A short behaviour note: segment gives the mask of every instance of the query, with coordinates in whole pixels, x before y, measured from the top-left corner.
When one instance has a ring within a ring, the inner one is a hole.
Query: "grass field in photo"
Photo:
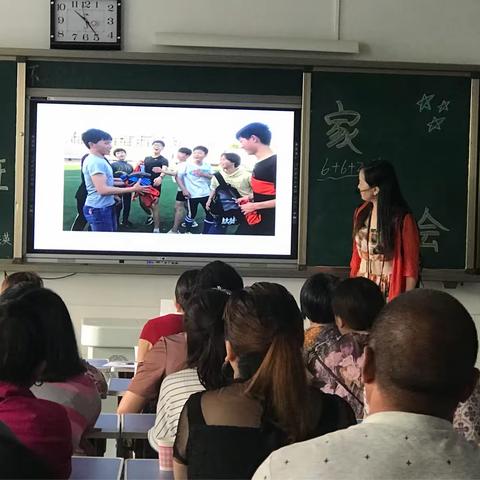
[[[64,171],[64,198],[63,221],[63,230],[70,230],[77,213],[75,194],[81,182],[80,167],[76,165],[66,165]],[[172,229],[174,218],[175,201],[177,190],[177,185],[170,176],[165,176],[162,183],[162,189],[160,199],[160,232],[165,233]],[[154,225],[145,225],[147,214],[141,209],[138,198],[132,202],[129,220],[134,226],[127,228],[119,226],[119,231],[142,232],[152,232]],[[194,229],[192,233],[201,232],[204,216],[203,207],[199,206],[196,221],[200,226]]]

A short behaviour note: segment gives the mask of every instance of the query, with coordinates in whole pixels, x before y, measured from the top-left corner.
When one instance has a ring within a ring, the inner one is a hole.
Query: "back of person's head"
[[[333,292],[339,282],[338,276],[322,273],[317,273],[308,278],[302,287],[300,294],[300,302],[302,314],[312,322],[320,324],[325,324],[334,323],[335,320],[331,304]]]
[[[260,282],[232,294],[225,309],[225,336],[238,360],[239,375],[246,380],[251,378],[248,389],[250,394],[264,402],[267,410],[279,424],[292,442],[304,439],[308,429],[307,386],[305,370],[301,353],[304,339],[303,321],[301,313],[293,297],[283,286],[274,283]]]
[[[224,386],[227,380],[224,375],[222,369],[226,354],[225,343],[223,313],[229,294],[220,289],[208,289],[195,293],[188,303],[185,313],[185,330],[187,334],[187,365],[191,368],[196,368],[201,383],[207,390],[216,389]]]
[[[19,288],[18,290],[10,289],[2,295],[2,299],[8,295],[8,299],[16,300],[32,306],[35,311],[35,318],[45,333],[46,365],[38,380],[46,382],[63,382],[86,371],[79,354],[74,330],[70,315],[64,302],[55,292],[45,288]]]
[[[102,140],[113,140],[110,134],[104,131],[97,129],[92,128],[84,132],[81,137],[83,142],[87,148],[91,147],[90,143],[95,144]]]
[[[207,264],[201,269],[197,279],[197,289],[221,288],[231,292],[243,289],[243,282],[242,278],[234,268],[228,264],[219,260],[217,260]]]
[[[379,313],[385,304],[385,299],[378,285],[366,278],[360,277],[346,279],[340,282],[333,293],[332,300],[332,306],[335,317],[339,317],[346,325],[349,329],[361,331],[370,330],[376,317]]]
[[[421,405],[425,411],[417,413],[431,414],[437,411],[453,411],[459,401],[464,401],[470,394],[477,379],[475,365],[478,347],[477,332],[471,316],[458,300],[445,292],[419,289],[402,294],[384,307],[375,321],[370,335],[369,346],[373,350],[374,364],[374,381],[385,395],[395,398],[398,405],[405,400],[412,412]],[[364,377],[367,384],[368,365],[366,361]]]
[[[15,272],[5,277],[0,287],[0,294],[7,289],[12,287],[18,284],[28,284],[34,287],[43,287],[43,281],[37,273],[33,272]]]
[[[29,387],[37,380],[43,364],[46,360],[47,351],[46,336],[35,302],[21,296],[17,299],[9,297],[13,291],[23,292],[22,284],[10,289],[1,297],[0,304],[0,380],[16,385]]]
[[[258,122],[254,122],[245,126],[238,131],[236,135],[237,139],[243,138],[248,139],[253,136],[257,137],[261,143],[268,146],[271,142],[272,134],[268,126],[265,124]]]
[[[180,275],[177,281],[175,289],[175,300],[182,310],[185,311],[186,305],[190,298],[196,286],[200,270],[196,269],[192,269],[184,272]]]

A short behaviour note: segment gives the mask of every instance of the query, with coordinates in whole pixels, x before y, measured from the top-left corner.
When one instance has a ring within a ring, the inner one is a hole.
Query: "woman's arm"
[[[137,394],[127,390],[122,398],[120,403],[117,409],[117,414],[140,413],[143,409],[147,403],[148,399],[145,398]]]
[[[410,277],[406,277],[406,286],[405,290],[408,291],[415,289],[417,282],[417,278]]]
[[[406,291],[412,290],[416,285],[418,279],[419,269],[420,243],[420,238],[416,222],[412,214],[408,214],[404,216],[401,236],[402,246],[401,250],[403,257],[403,276],[406,277]]]
[[[143,362],[145,358],[145,356],[152,347],[152,343],[147,340],[140,338],[138,344],[137,355],[136,362],[139,363]]]
[[[173,469],[174,479],[177,480],[187,480],[188,478],[188,470],[187,466],[181,463],[177,460],[174,457],[173,462]]]

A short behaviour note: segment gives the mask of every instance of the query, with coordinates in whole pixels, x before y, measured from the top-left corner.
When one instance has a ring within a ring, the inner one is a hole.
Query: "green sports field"
[[[73,165],[66,165],[64,172],[64,195],[63,230],[70,230],[77,213],[75,194],[81,181],[79,166]],[[172,228],[174,217],[175,198],[177,190],[177,186],[170,176],[165,176],[162,185],[162,189],[160,201],[160,213],[161,217],[160,228],[160,232],[167,232]],[[151,232],[153,229],[153,225],[145,226],[145,221],[147,217],[146,213],[142,210],[138,200],[132,201],[129,221],[134,225],[129,228],[118,227],[120,231],[143,232]],[[204,215],[203,209],[199,207],[196,219],[200,226],[193,231],[201,232]]]

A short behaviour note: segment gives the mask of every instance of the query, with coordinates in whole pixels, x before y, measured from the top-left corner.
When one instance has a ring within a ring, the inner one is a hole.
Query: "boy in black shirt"
[[[244,222],[238,228],[236,234],[245,235],[275,235],[276,180],[277,162],[277,157],[271,149],[270,144],[272,135],[268,126],[259,122],[255,122],[247,125],[237,132],[236,137],[239,140],[242,147],[247,153],[256,156],[257,162],[254,167],[251,180],[251,184],[253,192],[252,196],[242,198],[238,200],[241,205],[241,209],[244,215],[257,213],[259,217],[259,222],[251,224]]]
[[[144,161],[144,172],[151,174],[152,186],[158,190],[159,194],[161,193],[161,185],[164,174],[162,172],[161,174],[163,166],[168,167],[169,163],[167,159],[160,154],[166,145],[162,140],[156,140],[152,143],[153,155],[145,158]],[[159,233],[160,221],[160,212],[159,208],[160,198],[160,194],[159,196],[152,205],[151,210],[152,211],[154,227],[153,232],[155,233]]]

